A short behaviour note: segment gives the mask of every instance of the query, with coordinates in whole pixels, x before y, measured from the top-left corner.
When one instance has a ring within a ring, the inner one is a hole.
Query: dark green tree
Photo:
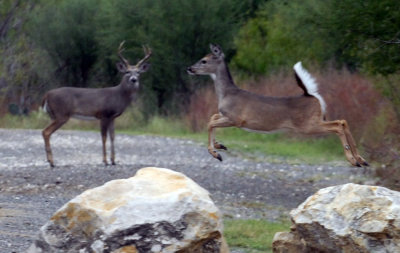
[[[88,86],[91,71],[97,59],[98,44],[95,37],[96,30],[100,28],[96,25],[96,15],[99,9],[99,0],[87,0],[83,1],[77,0],[69,0],[67,1],[48,1],[36,7],[31,16],[30,27],[30,35],[38,46],[43,49],[49,54],[56,69],[56,74],[60,85],[76,86]]]
[[[242,9],[244,4],[239,0],[195,0],[191,1],[181,0],[174,1],[160,0],[139,0],[135,1],[122,0],[114,2],[104,1],[102,14],[100,21],[104,27],[97,36],[102,49],[106,49],[102,53],[103,64],[99,66],[113,72],[113,66],[116,60],[115,49],[122,40],[127,40],[127,49],[126,53],[130,59],[136,59],[142,57],[141,45],[148,44],[153,50],[151,61],[152,67],[144,81],[142,87],[143,100],[146,112],[151,114],[157,112],[164,114],[175,113],[183,109],[189,98],[193,87],[185,69],[209,51],[208,47],[209,43],[220,43],[229,55],[233,55],[233,38],[239,26],[243,20]]]
[[[46,52],[35,47],[27,35],[29,30],[27,25],[31,11],[39,2],[30,0],[24,1],[13,1],[5,0],[0,2],[0,99],[7,108],[3,108],[2,112],[7,109],[11,112],[17,114],[27,113],[32,106],[37,103],[46,86],[51,79],[51,66],[47,64],[48,58]]]

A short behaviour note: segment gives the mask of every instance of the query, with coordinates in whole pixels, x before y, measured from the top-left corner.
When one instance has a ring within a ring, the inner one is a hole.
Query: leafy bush
[[[378,1],[372,0],[338,0],[318,1],[314,0],[298,1],[282,1],[274,0],[268,2],[260,8],[255,17],[251,19],[241,28],[235,41],[237,51],[232,63],[238,69],[248,73],[260,75],[273,72],[280,68],[288,68],[299,60],[324,66],[334,63],[340,68],[344,66],[352,71],[361,71],[365,73],[381,74],[385,76],[392,74],[399,75],[400,57],[399,51],[400,43],[400,35],[398,31],[400,24],[399,1],[391,0]],[[380,88],[383,94],[395,102],[395,109],[400,120],[400,103],[396,98],[400,97],[400,91],[393,82],[394,81],[380,82]]]
[[[50,55],[52,62],[56,69],[57,77],[57,81],[62,85],[83,87],[88,85],[91,70],[97,59],[97,52],[98,44],[95,37],[96,31],[96,18],[99,8],[97,0],[87,0],[83,1],[77,0],[70,0],[66,1],[50,1],[45,4],[37,6],[31,16],[31,20],[29,29],[31,37],[39,47],[43,49]]]
[[[259,75],[272,72],[283,67],[290,68],[296,61],[303,60],[310,62],[322,62],[331,58],[333,48],[329,47],[330,42],[325,40],[323,32],[318,26],[316,16],[323,11],[324,4],[320,1],[308,0],[306,1],[269,1],[261,7],[254,18],[249,20],[240,30],[235,40],[237,51],[232,62],[233,66],[240,70]]]

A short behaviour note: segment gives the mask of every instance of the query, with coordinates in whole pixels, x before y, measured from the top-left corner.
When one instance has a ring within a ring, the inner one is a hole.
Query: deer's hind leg
[[[350,129],[346,120],[341,120],[345,135],[349,144],[353,154],[356,159],[360,164],[365,166],[369,166],[368,162],[363,158],[360,156],[357,150],[355,142],[350,131]]]
[[[208,124],[208,131],[209,135],[208,142],[208,150],[209,152],[212,156],[220,161],[222,161],[222,157],[219,153],[215,151],[215,148],[223,149],[227,148],[221,144],[216,143],[215,140],[215,128],[219,128],[226,127],[234,126],[234,123],[228,118],[219,114],[214,114],[211,118]]]
[[[362,167],[361,166],[360,160],[357,156],[357,152],[354,141],[347,126],[347,130],[345,129],[347,125],[346,120],[337,120],[333,121],[322,121],[314,125],[307,133],[315,134],[334,133],[338,136],[342,143],[345,155],[348,161],[354,166]],[[366,164],[365,160],[364,161]]]
[[[53,133],[68,121],[68,118],[64,118],[60,119],[56,119],[52,121],[50,125],[45,128],[42,132],[42,135],[44,139],[45,144],[45,148],[47,160],[52,168],[53,166],[54,168],[54,164],[52,152],[50,144],[50,138],[52,134]]]

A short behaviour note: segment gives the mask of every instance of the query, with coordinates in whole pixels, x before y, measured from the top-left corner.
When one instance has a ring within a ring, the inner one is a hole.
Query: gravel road
[[[220,162],[210,156],[205,146],[189,140],[140,135],[136,136],[116,134],[116,166],[103,166],[102,161],[100,132],[58,131],[53,135],[51,140],[56,168],[50,168],[45,159],[44,146],[40,130],[12,130],[0,129],[0,253],[24,252],[32,242],[39,228],[49,219],[52,214],[66,202],[87,189],[101,185],[109,180],[130,177],[140,168],[151,166],[168,168],[184,173],[210,192],[214,201],[226,218],[240,219],[245,218],[259,218],[274,220],[285,218],[290,210],[295,207],[320,188],[350,182],[360,183],[366,180],[362,169],[348,166],[345,162],[314,165],[260,162],[269,159],[248,160],[237,154],[223,153],[224,162]]]

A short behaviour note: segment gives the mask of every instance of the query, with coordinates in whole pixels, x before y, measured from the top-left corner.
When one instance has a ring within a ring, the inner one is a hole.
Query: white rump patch
[[[309,94],[313,96],[318,99],[321,107],[322,113],[325,114],[326,112],[326,104],[324,100],[320,94],[318,92],[318,85],[315,80],[312,76],[307,70],[303,68],[301,62],[297,62],[293,67],[296,73],[303,83]]]

